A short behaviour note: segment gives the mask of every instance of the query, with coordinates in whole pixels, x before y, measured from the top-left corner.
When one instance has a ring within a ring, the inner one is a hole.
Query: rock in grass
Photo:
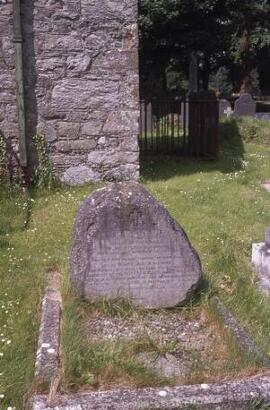
[[[73,246],[71,256],[71,280],[78,293],[84,298],[94,301],[103,298],[109,299],[124,298],[130,300],[134,305],[146,308],[168,308],[183,304],[188,300],[198,287],[202,278],[201,264],[198,255],[191,245],[184,231],[161,204],[141,185],[135,182],[126,182],[112,184],[101,190],[96,191],[84,202],[79,210],[74,230]]]

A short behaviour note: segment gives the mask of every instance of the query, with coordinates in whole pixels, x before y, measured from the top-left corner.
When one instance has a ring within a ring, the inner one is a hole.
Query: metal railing
[[[187,154],[198,157],[216,157],[218,154],[218,119],[219,115],[218,106],[218,100],[214,96],[196,94],[186,97],[185,95],[173,98],[163,98],[143,99],[140,103],[140,129],[139,142],[141,153],[146,154]]]
[[[187,101],[185,96],[173,99],[171,98],[163,99],[141,100],[140,107],[140,135],[139,140],[141,152],[148,153],[174,153],[186,151],[188,144],[188,120]]]

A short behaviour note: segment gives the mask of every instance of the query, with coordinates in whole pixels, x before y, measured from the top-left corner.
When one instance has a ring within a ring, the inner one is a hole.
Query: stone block
[[[139,154],[138,152],[126,152],[113,150],[115,151],[111,152],[109,151],[111,150],[96,150],[88,154],[88,163],[91,164],[106,166],[114,166],[119,165],[125,163],[137,163]]]
[[[87,153],[96,147],[97,143],[94,139],[90,139],[86,140],[60,141],[55,144],[55,147],[58,152],[65,152],[69,153],[76,152],[82,152]]]
[[[67,75],[77,75],[86,72],[90,69],[92,60],[90,56],[86,53],[82,53],[74,56],[69,56],[67,59]]]
[[[105,172],[104,173],[104,179],[108,181],[118,181],[133,180],[137,181],[139,178],[139,169],[140,171],[139,165],[135,163],[136,164],[122,164],[115,167]]]
[[[138,131],[139,117],[139,112],[137,111],[113,111],[108,114],[108,116],[106,122],[103,127],[103,132],[112,134],[113,133],[128,132],[135,133]]]
[[[101,107],[104,109],[114,110],[119,104],[119,83],[112,81],[95,80],[97,79],[87,80],[78,79],[72,78],[74,79],[64,79],[55,86],[52,92],[52,104],[59,110],[85,109],[92,108],[92,110],[97,110]]]
[[[78,165],[80,166],[73,167],[69,167],[63,174],[61,178],[62,181],[72,186],[82,185],[91,182],[95,182],[99,180],[100,180],[100,174],[97,173],[99,172],[93,171],[90,167],[83,165]]]
[[[80,133],[81,126],[80,123],[71,122],[57,121],[57,131],[58,137],[62,139],[63,138],[72,140],[73,139],[77,139]]]
[[[125,298],[131,301],[136,305],[154,309],[173,307],[186,302],[191,296],[201,283],[202,275],[201,263],[197,254],[191,245],[184,231],[169,214],[166,209],[139,184],[134,182],[127,182],[109,186],[92,194],[82,205],[79,211],[74,228],[73,246],[70,260],[71,266],[71,279],[75,288],[81,296],[93,301],[103,298],[112,299],[119,298]]]

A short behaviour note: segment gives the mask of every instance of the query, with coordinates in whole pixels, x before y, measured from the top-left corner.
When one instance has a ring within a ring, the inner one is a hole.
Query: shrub
[[[242,117],[238,118],[232,117],[229,119],[227,119],[222,122],[220,127],[221,129],[221,135],[224,139],[228,139],[232,136],[230,134],[232,130],[237,130],[238,135],[242,141],[247,142],[266,145],[270,145],[270,121],[266,120],[262,120],[251,117]]]

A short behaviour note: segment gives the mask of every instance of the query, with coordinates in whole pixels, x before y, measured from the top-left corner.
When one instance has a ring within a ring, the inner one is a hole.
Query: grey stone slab
[[[61,305],[61,297],[58,291],[48,287],[42,303],[42,310],[41,321],[35,367],[35,377],[42,382],[51,382],[58,375],[60,363],[60,329],[62,308]]]
[[[247,93],[245,93],[240,95],[240,96],[235,102],[234,114],[237,116],[255,116],[256,110],[256,103],[253,99],[251,95]]]
[[[265,243],[268,248],[270,248],[270,227],[267,227],[265,230]]]
[[[92,170],[89,166],[83,165],[79,165],[77,166],[71,166],[67,169],[65,171],[62,177],[63,182],[64,182],[72,186],[81,185],[83,185],[90,182],[95,182],[99,180],[100,180],[100,176],[97,171]]]
[[[220,99],[219,102],[219,118],[227,117],[231,114],[228,113],[232,113],[232,109],[231,104],[228,100],[224,99]]]
[[[258,284],[261,289],[269,295],[270,293],[270,247],[265,244],[267,243],[263,242],[261,243],[256,243],[252,245],[252,263],[256,272],[258,276]]]
[[[184,378],[190,371],[192,364],[190,358],[184,358],[184,353],[181,359],[172,354],[168,353],[164,355],[159,355],[154,352],[144,352],[137,355],[137,359],[153,372],[164,378]]]
[[[94,301],[101,298],[113,299],[121,297],[129,299],[136,305],[149,308],[172,307],[183,303],[190,298],[201,282],[202,276],[201,264],[198,255],[191,245],[185,232],[169,214],[167,210],[141,185],[135,182],[113,184],[92,194],[82,205],[78,214],[74,229],[73,245],[70,262],[72,283],[81,296]]]
[[[270,181],[265,181],[262,185],[263,188],[268,192],[270,192]]]
[[[225,326],[229,331],[235,340],[242,351],[264,366],[270,369],[270,358],[265,355],[259,348],[249,335],[246,330],[242,327],[231,313],[221,301],[218,297],[213,297],[210,302],[212,307],[222,320],[222,321]]]
[[[33,410],[137,410],[189,410],[193,409],[206,410],[252,410],[252,404],[270,400],[270,379],[269,375],[258,377],[245,378],[242,380],[213,384],[209,385],[205,384],[189,386],[183,386],[172,388],[155,388],[131,390],[120,390],[116,391],[88,393],[66,396],[59,396],[56,398],[55,405],[51,407],[47,405],[47,400],[45,396],[37,396],[33,397],[30,408]]]

